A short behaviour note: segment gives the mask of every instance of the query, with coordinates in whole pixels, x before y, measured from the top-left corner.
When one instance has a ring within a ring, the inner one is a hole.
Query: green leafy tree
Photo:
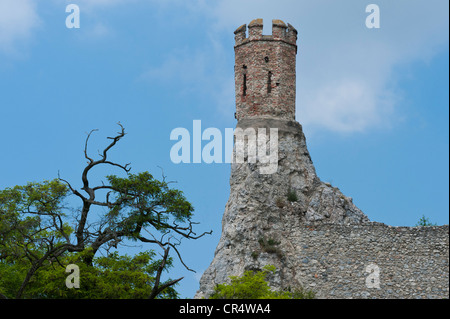
[[[65,284],[67,276],[66,268],[54,262],[41,268],[37,273],[27,290],[27,294],[34,298],[70,298],[103,299],[109,298],[120,299],[139,299],[148,298],[152,292],[152,288],[156,279],[156,274],[162,260],[154,260],[156,254],[152,251],[141,252],[134,256],[120,256],[117,251],[104,257],[95,257],[92,266],[88,265],[80,260],[83,254],[72,254],[66,257],[63,262],[65,266],[71,264],[79,266],[80,278],[80,285],[79,289],[68,289]],[[159,294],[156,298],[177,298],[178,295],[172,284]],[[171,267],[172,259],[165,261]]]
[[[87,164],[81,174],[82,187],[78,190],[63,178],[0,190],[0,298],[71,297],[91,298],[95,296],[108,297],[143,297],[146,293],[148,298],[173,297],[177,294],[172,290],[167,290],[183,278],[161,281],[161,274],[170,267],[172,262],[169,252],[174,251],[187,270],[191,270],[182,260],[178,247],[183,239],[197,239],[212,232],[204,232],[198,236],[193,229],[193,206],[186,199],[180,190],[170,188],[164,177],[159,181],[147,172],[131,174],[129,164],[122,165],[109,160],[108,153],[125,135],[125,130],[119,122],[120,130],[116,136],[107,138],[112,141],[99,154],[98,160],[88,154],[88,142],[94,130],[89,133],[85,142],[84,154]],[[92,293],[78,291],[64,292],[43,283],[59,273],[64,277],[68,275],[62,272],[69,263],[77,264],[87,279],[91,274],[92,284],[84,281],[85,289],[91,289]],[[157,255],[152,251],[134,257],[120,256],[113,252],[120,245],[131,241],[154,245],[162,251],[160,260],[152,260]],[[88,176],[95,168],[109,166],[123,171],[126,176],[107,175],[105,181],[93,186]],[[79,208],[70,206],[66,202],[70,195],[80,202]],[[127,271],[134,274],[141,273],[143,277],[124,276]],[[131,288],[119,290],[118,286]],[[132,287],[137,293],[130,292]],[[100,253],[106,257],[98,257]]]
[[[215,288],[214,292],[210,297],[210,299],[313,299],[315,294],[311,291],[304,291],[303,289],[299,289],[293,292],[289,291],[272,291],[266,279],[269,274],[275,273],[276,268],[272,265],[267,265],[260,271],[245,271],[242,276],[230,276],[230,284],[218,284]]]

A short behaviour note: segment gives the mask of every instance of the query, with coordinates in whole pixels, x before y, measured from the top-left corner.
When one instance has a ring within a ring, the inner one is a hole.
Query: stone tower
[[[261,174],[259,168],[265,164],[257,162],[232,163],[230,185],[230,196],[226,206],[222,221],[222,234],[212,262],[201,278],[200,287],[196,297],[208,296],[213,290],[216,284],[226,282],[229,276],[238,275],[249,269],[260,269],[267,264],[275,265],[278,269],[271,281],[272,286],[280,288],[302,284],[301,275],[291,268],[296,262],[290,258],[290,249],[297,245],[288,238],[307,222],[316,221],[344,224],[365,222],[369,219],[352,203],[352,199],[343,195],[339,189],[321,181],[316,175],[315,169],[306,146],[306,141],[301,126],[295,119],[295,112],[297,33],[296,29],[280,20],[272,20],[272,35],[262,35],[263,23],[262,19],[255,19],[248,26],[248,37],[246,37],[246,24],[235,30],[235,79],[237,128],[245,129],[276,128],[278,132],[277,169],[273,174]],[[278,244],[276,249],[265,249],[263,244],[268,241]]]
[[[247,118],[274,118],[290,120],[295,120],[295,77],[297,45],[297,30],[290,25],[286,26],[282,20],[273,20],[272,29],[272,35],[263,35],[263,19],[255,19],[248,26],[249,35],[246,39],[246,25],[239,27],[235,32],[235,67],[236,117],[238,121]]]

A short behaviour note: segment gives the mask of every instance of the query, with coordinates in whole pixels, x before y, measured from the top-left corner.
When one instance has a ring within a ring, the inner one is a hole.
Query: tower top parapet
[[[276,19],[272,20],[272,35],[262,35],[263,27],[263,19],[254,19],[247,25],[245,24],[236,29],[235,33],[235,45],[237,46],[253,41],[281,41],[296,46],[298,32],[293,26],[288,23],[287,26],[282,20]],[[248,27],[248,37],[245,35]]]

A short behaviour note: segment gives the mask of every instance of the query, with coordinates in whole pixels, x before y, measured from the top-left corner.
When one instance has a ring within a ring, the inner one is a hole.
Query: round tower
[[[289,24],[287,26],[282,20],[272,20],[272,35],[263,35],[263,19],[254,19],[248,26],[248,38],[246,35],[247,25],[243,25],[235,31],[235,81],[236,103],[236,120],[255,118],[272,118],[290,120],[295,120],[296,69],[297,37],[297,30]]]
[[[235,31],[235,46],[236,116],[238,120],[235,132],[235,144],[230,179],[230,193],[222,220],[222,233],[211,264],[202,276],[196,298],[209,297],[217,285],[229,281],[229,276],[240,276],[247,270],[262,269],[266,264],[274,265],[278,271],[268,280],[272,288],[281,289],[304,287],[317,278],[307,275],[309,265],[305,264],[298,256],[303,253],[304,248],[298,238],[310,238],[306,226],[318,221],[321,225],[336,224],[363,224],[370,220],[339,189],[321,181],[317,175],[307,147],[302,127],[295,119],[295,72],[297,31],[280,20],[273,20],[273,35],[262,35],[263,24],[260,18],[248,24],[248,38],[246,34],[247,26],[243,25]],[[278,244],[268,251],[263,243],[270,238]],[[325,293],[329,292],[325,277],[323,286],[319,287]],[[291,201],[290,194],[295,195],[295,200]]]

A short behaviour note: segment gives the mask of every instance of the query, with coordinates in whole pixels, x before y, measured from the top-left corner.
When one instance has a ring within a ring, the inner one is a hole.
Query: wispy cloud
[[[40,26],[41,21],[37,13],[34,1],[30,0],[2,0],[0,3],[0,52],[10,55],[21,54],[19,48],[28,42],[32,36],[34,30]]]
[[[228,116],[234,112],[234,80],[232,69],[227,70],[227,66],[224,62],[227,57],[226,49],[221,42],[211,35],[209,41],[193,46],[185,46],[181,48],[176,48],[166,53],[164,58],[156,63],[144,70],[139,79],[177,87],[178,94],[186,95],[191,94],[213,100],[219,111]]]
[[[139,0],[66,0],[65,6],[66,5],[72,3],[77,4],[84,12],[85,10],[89,13],[93,12],[92,11],[92,10],[109,7],[113,7],[119,5],[132,5],[136,2],[141,1]],[[58,0],[53,0],[59,2],[61,2]]]

